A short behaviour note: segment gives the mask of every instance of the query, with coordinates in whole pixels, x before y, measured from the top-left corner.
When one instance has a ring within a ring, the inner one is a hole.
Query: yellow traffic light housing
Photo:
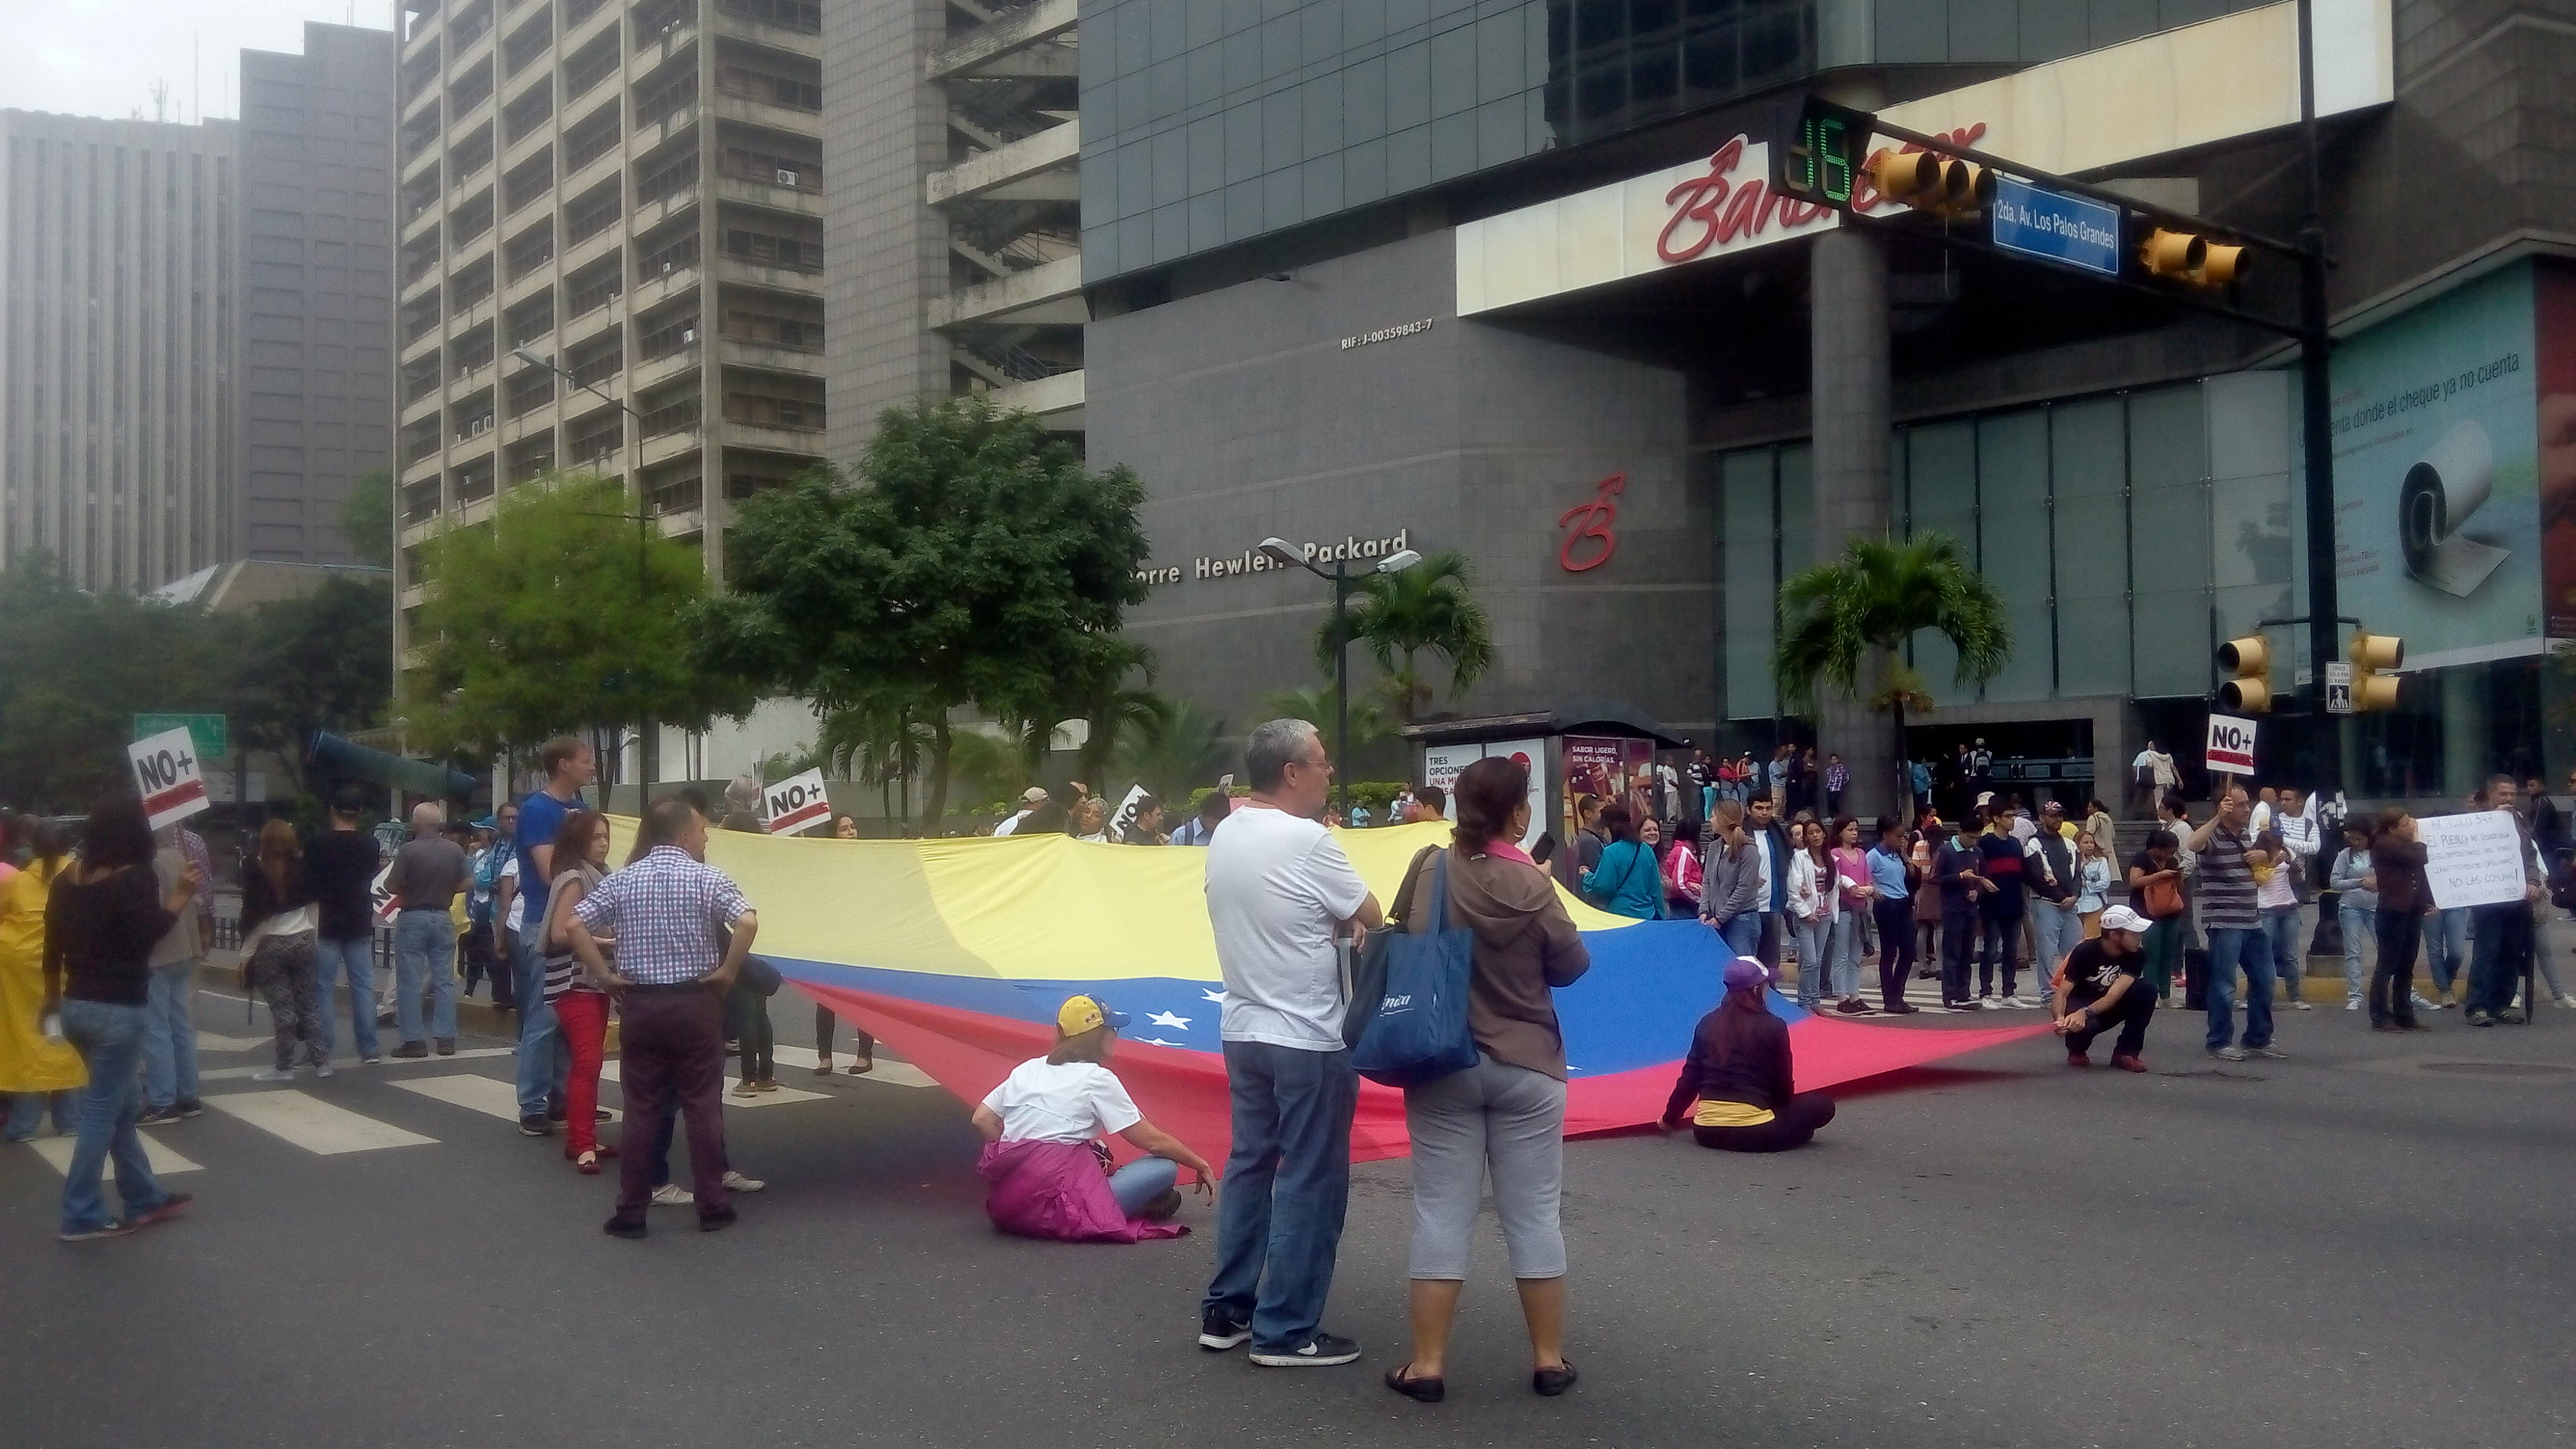
[[[1886,198],[1919,210],[1942,214],[1965,214],[1981,210],[1993,186],[1982,166],[1930,152],[1905,152],[1890,148],[1875,152],[1864,167],[1873,185]]]
[[[2356,712],[2388,711],[2397,708],[2399,700],[2399,677],[2393,672],[2402,665],[2404,654],[2402,639],[2396,636],[2375,635],[2356,630],[2348,648],[2348,657],[2353,667],[2352,706]]]
[[[2220,708],[2237,713],[2266,713],[2272,708],[2272,693],[2268,680],[2269,663],[2268,644],[2260,634],[2230,640],[2217,650],[2217,664],[2234,676],[2220,685],[2217,695]]]
[[[2219,287],[2242,279],[2250,263],[2243,246],[2214,241],[2200,234],[2155,228],[2140,249],[2141,260],[2151,274],[2199,287]]]

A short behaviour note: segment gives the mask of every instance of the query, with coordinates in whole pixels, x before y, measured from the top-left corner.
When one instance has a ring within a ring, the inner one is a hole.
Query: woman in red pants
[[[566,1090],[566,1155],[583,1174],[598,1174],[600,1160],[617,1155],[617,1147],[596,1142],[597,1102],[611,998],[587,979],[562,929],[573,908],[604,876],[611,836],[603,814],[577,809],[566,817],[553,843],[554,874],[541,940],[544,962],[543,995],[556,1014],[571,1060]],[[614,940],[597,938],[604,956],[613,951]]]

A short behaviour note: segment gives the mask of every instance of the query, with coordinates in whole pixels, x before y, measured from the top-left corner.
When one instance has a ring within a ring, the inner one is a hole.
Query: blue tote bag
[[[1429,930],[1417,933],[1387,927],[1369,941],[1369,950],[1383,961],[1384,983],[1353,1049],[1353,1067],[1362,1075],[1383,1085],[1400,1088],[1424,1085],[1475,1065],[1479,1054],[1467,1019],[1474,932],[1449,926],[1446,868],[1448,851],[1436,854]]]

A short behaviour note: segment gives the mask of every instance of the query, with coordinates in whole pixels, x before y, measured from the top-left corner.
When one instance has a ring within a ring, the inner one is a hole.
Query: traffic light
[[[2260,634],[2231,640],[2219,647],[2216,656],[2219,667],[2234,676],[2219,687],[2218,700],[2222,709],[2237,713],[2263,713],[2271,710],[2272,696],[2268,678],[2268,645]]]
[[[2242,279],[2249,264],[2244,247],[2192,233],[2160,228],[2153,229],[2140,251],[2141,259],[2150,274],[2202,287],[2220,287]]]
[[[1874,186],[1884,197],[1919,210],[1945,215],[1973,213],[1983,208],[1992,191],[1992,182],[1983,168],[1969,162],[1929,152],[1884,149],[1872,155],[1864,167]]]
[[[2388,711],[2398,707],[2399,679],[2393,672],[2403,664],[2403,640],[2396,636],[2373,635],[2357,629],[2349,645],[2349,659],[2353,667],[2352,705],[2355,712]]]

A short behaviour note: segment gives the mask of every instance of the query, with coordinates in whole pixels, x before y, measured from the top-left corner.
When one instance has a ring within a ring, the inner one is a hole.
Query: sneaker
[[[95,1228],[57,1233],[59,1240],[65,1242],[80,1242],[119,1237],[130,1234],[135,1230],[131,1225],[111,1220]]]
[[[2501,1024],[2517,1025],[2527,1024],[2528,1016],[2520,1007],[2509,1007],[2496,1015],[2496,1021]]]
[[[1251,1362],[1257,1365],[1271,1367],[1337,1366],[1354,1362],[1360,1355],[1360,1346],[1353,1340],[1317,1331],[1301,1343],[1267,1350],[1255,1346],[1250,1355]]]
[[[621,1217],[612,1217],[603,1226],[603,1231],[610,1235],[628,1239],[641,1239],[647,1236],[649,1226],[641,1220],[632,1220]]]
[[[2311,1005],[2303,1000],[2294,1000],[2289,1003],[2292,1009],[2300,1011],[2309,1011],[2313,1009]]]
[[[424,1059],[429,1055],[426,1043],[415,1041],[406,1041],[398,1046],[390,1055],[397,1059]]]
[[[2467,1011],[2465,1018],[2466,1024],[2473,1027],[2490,1027],[2496,1024],[2494,1018],[2482,1010],[2472,1010]]]
[[[291,1082],[296,1079],[296,1073],[291,1069],[264,1069],[254,1073],[251,1080],[263,1083],[276,1083]]]
[[[2072,1068],[2083,1068],[2092,1065],[2089,1056],[2086,1052],[2070,1050],[2067,1054],[2066,1065]]]
[[[314,1075],[318,1078],[329,1078],[335,1075],[335,1068],[327,1061],[316,1065]]]
[[[139,1115],[135,1122],[138,1127],[147,1127],[171,1124],[182,1119],[175,1105],[164,1107],[152,1108]]]
[[[184,1214],[193,1201],[191,1193],[172,1192],[159,1205],[129,1220],[129,1228],[137,1229],[173,1219]]]
[[[2274,1060],[2288,1060],[2288,1053],[2270,1045],[2259,1047],[2249,1047],[2245,1049],[2246,1055]]]
[[[183,1118],[194,1118],[202,1115],[204,1108],[202,1102],[197,1098],[180,1099],[176,1106],[177,1114]]]
[[[532,1137],[544,1137],[550,1135],[552,1125],[541,1115],[520,1116],[518,1126],[522,1135]]]
[[[722,1179],[724,1185],[729,1192],[742,1193],[755,1193],[764,1189],[766,1185],[765,1180],[751,1178],[738,1171],[728,1169]]]
[[[2363,1003],[2360,998],[2348,998],[2344,1009],[2348,1011],[2357,1011],[2362,1009]]]
[[[362,1065],[374,1065],[381,1064],[385,1058],[380,1054],[372,1054],[368,1055],[362,1055],[361,1060]]]
[[[731,1207],[699,1215],[698,1228],[701,1232],[712,1232],[719,1231],[734,1224],[737,1220],[737,1213]]]
[[[2229,1046],[2210,1050],[2209,1055],[2215,1059],[2230,1062],[2241,1062],[2247,1059],[2248,1053],[2244,1048]]]
[[[2119,1070],[2135,1073],[2146,1073],[2149,1069],[2140,1057],[2115,1055],[2112,1059],[2112,1065]]]
[[[455,1039],[451,1038],[435,1039],[435,1051],[438,1056],[453,1056],[456,1049]]]
[[[1944,1004],[1947,1010],[1964,1012],[1984,1009],[1984,1003],[1972,1000],[1953,1001]]]
[[[650,1197],[650,1206],[692,1206],[695,1201],[693,1194],[675,1183],[666,1183],[654,1189]]]
[[[750,1079],[744,1079],[733,1089],[731,1095],[738,1097],[752,1097],[760,1094],[761,1090],[756,1080]]]
[[[2439,1001],[2429,999],[2420,993],[2414,993],[2411,998],[2415,1007],[2420,1010],[2440,1010],[2449,1004],[2447,1000]]]
[[[2561,994],[2551,1003],[2559,1008],[2576,1008],[2576,996]]]
[[[1202,1329],[1197,1341],[1201,1349],[1217,1352],[1227,1351],[1247,1343],[1252,1336],[1248,1319],[1235,1319],[1225,1308],[1212,1306],[1203,1310]]]

